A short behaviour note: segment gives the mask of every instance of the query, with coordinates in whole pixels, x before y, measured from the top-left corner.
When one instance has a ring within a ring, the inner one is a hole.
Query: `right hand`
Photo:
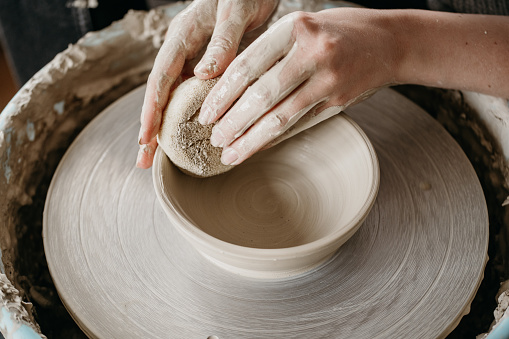
[[[154,65],[147,82],[147,86],[141,116],[141,127],[139,137],[140,149],[137,160],[137,166],[141,168],[148,168],[152,165],[154,153],[157,146],[157,141],[156,137],[161,123],[163,110],[167,104],[170,93],[186,67],[186,63],[196,57],[210,39],[205,53],[194,69],[194,74],[200,79],[210,79],[222,74],[236,56],[240,41],[244,33],[255,29],[262,25],[276,8],[277,0],[196,0],[183,11],[176,16],[170,24],[163,44],[156,57]]]
[[[221,160],[224,165],[238,165],[255,153],[277,143],[287,130],[290,135],[325,119],[351,105],[364,99],[379,88],[397,82],[396,76],[401,57],[393,29],[395,25],[386,12],[360,8],[335,8],[313,13],[295,12],[281,18],[248,47],[233,61],[203,102],[199,118],[201,124],[215,123],[210,140],[212,145],[223,148]]]

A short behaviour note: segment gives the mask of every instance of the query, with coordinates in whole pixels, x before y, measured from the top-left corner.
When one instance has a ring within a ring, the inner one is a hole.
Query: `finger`
[[[154,138],[148,143],[140,146],[138,153],[136,165],[139,168],[146,169],[151,167],[153,162],[155,151],[158,145],[157,142],[157,138]]]
[[[174,51],[171,64],[167,59],[160,60],[157,64],[157,57],[154,68],[149,76],[145,93],[144,102],[142,107],[141,120],[141,125],[139,139],[139,144],[146,144],[152,140],[159,131],[163,110],[167,103],[169,96],[170,90],[176,80],[185,61],[184,54],[180,51]]]
[[[232,104],[246,89],[252,82],[258,78],[279,60],[289,52],[293,45],[294,40],[292,32],[294,24],[291,16],[287,16],[276,23],[263,34],[233,61],[227,69],[224,74],[209,94],[202,105],[199,120],[201,124],[208,124],[213,122],[223,115]]]
[[[283,102],[265,115],[254,125],[228,147],[224,148],[221,159],[223,164],[236,165],[241,163],[262,148],[267,144],[281,135],[306,114],[312,114],[315,109],[322,106],[327,100],[319,86],[314,86],[310,80],[300,88],[287,97]]]
[[[215,13],[215,1],[196,1],[174,19],[170,24],[166,38],[156,57],[153,68],[148,79],[141,116],[141,126],[139,136],[139,144],[146,144],[150,142],[158,132],[164,107],[166,106],[171,88],[180,74],[186,60],[195,56],[206,43],[207,39],[212,34],[215,18],[203,18],[203,12]]]
[[[262,116],[309,78],[313,71],[314,66],[309,63],[301,63],[300,60],[296,60],[296,51],[299,47],[296,44],[284,59],[273,67],[251,86],[246,91],[242,96],[235,104],[213,128],[211,138],[212,145],[219,147],[223,147],[228,145],[242,134]]]
[[[277,1],[273,0],[252,1],[238,0],[219,0],[217,10],[217,19],[213,34],[204,56],[195,69],[195,75],[202,79],[209,79],[217,76],[223,73],[238,53],[241,42],[245,37],[244,33],[254,30],[262,26],[269,16],[277,6]]]
[[[249,24],[252,13],[249,13],[248,8],[245,4],[246,3],[228,0],[218,2],[216,26],[206,51],[201,60],[195,68],[195,75],[202,79],[209,79],[222,74],[231,62],[236,56],[240,41]]]

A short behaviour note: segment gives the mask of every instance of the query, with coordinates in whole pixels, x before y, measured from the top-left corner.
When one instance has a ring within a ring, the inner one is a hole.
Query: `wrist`
[[[407,83],[410,60],[413,46],[408,36],[412,34],[408,32],[407,24],[408,16],[405,10],[371,10],[369,18],[369,24],[372,29],[373,38],[376,40],[374,54],[376,55],[379,78],[379,85],[382,86]]]
[[[418,37],[422,28],[417,27],[415,23],[415,14],[413,10],[383,10],[378,19],[381,22],[379,23],[387,33],[390,43],[388,48],[391,50],[389,54],[390,66],[390,74],[388,78],[391,84],[405,84],[414,83],[420,68],[419,63],[421,46],[419,46]]]

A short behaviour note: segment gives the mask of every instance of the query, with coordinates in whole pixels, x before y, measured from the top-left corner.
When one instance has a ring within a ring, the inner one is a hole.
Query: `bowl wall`
[[[270,149],[259,153],[227,173],[206,179],[191,177],[178,170],[160,150],[156,155],[154,169],[154,183],[163,207],[177,228],[207,257],[231,270],[244,275],[251,275],[248,271],[265,272],[300,272],[321,263],[327,258],[356,231],[372,206],[378,189],[379,180],[378,163],[372,146],[366,136],[351,119],[341,114]]]

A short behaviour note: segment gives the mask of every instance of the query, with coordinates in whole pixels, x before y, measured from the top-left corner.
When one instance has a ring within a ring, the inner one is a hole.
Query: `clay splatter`
[[[57,114],[62,115],[64,111],[65,102],[64,101],[60,101],[60,102],[55,103],[53,107]]]
[[[34,141],[35,139],[35,130],[34,123],[29,120],[27,121],[26,130],[27,136],[30,141]]]

